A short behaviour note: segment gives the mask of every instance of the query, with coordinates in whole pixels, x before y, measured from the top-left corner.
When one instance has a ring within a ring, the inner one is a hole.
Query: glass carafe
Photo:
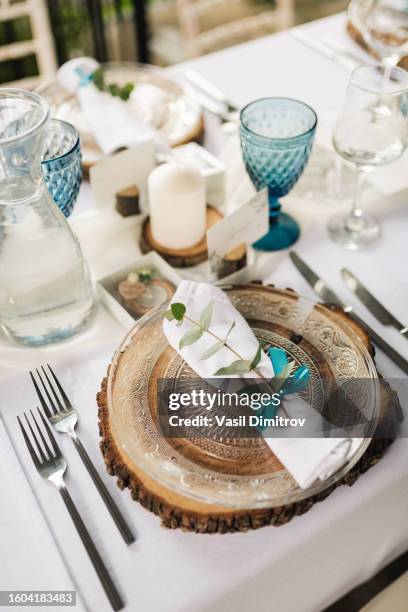
[[[3,88],[0,92],[0,323],[8,335],[20,343],[33,346],[56,342],[67,338],[84,328],[93,313],[94,306],[92,286],[87,265],[83,258],[79,244],[63,215],[53,201],[43,180],[41,165],[43,137],[49,115],[48,103],[36,94],[22,90]]]

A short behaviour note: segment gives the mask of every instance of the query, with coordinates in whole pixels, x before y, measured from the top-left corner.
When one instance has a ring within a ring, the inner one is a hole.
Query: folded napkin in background
[[[325,480],[341,467],[356,451],[362,443],[362,439],[343,438],[268,438],[268,429],[263,434],[268,445],[272,451],[291,474],[301,488],[308,488],[318,479]],[[196,321],[200,321],[200,316],[205,306],[213,300],[214,306],[210,329],[221,338],[225,338],[234,320],[236,324],[228,336],[228,342],[244,359],[252,361],[258,347],[258,342],[253,332],[243,317],[233,306],[225,293],[220,289],[209,284],[190,281],[182,281],[174,295],[171,303],[181,303],[185,305],[188,317]],[[202,359],[202,354],[214,344],[214,339],[209,334],[205,334],[196,342],[179,350],[180,340],[193,325],[186,320],[179,326],[173,321],[164,319],[163,324],[164,333],[169,343],[184,359],[197,375],[204,379],[215,378],[214,374],[219,368],[230,364],[233,360],[231,352],[224,347],[206,360]],[[315,424],[316,420],[323,421],[320,415],[299,396],[293,395],[285,400],[285,410],[290,418],[306,417],[312,431],[316,431]],[[270,360],[263,351],[257,370],[268,379],[274,377],[274,371]],[[253,377],[250,372],[246,377]]]
[[[106,92],[100,91],[93,82],[91,77],[94,71],[101,66],[92,58],[82,57],[70,60],[61,66],[57,74],[57,80],[63,88],[77,95],[84,116],[89,128],[97,143],[105,154],[110,154],[124,147],[128,148],[152,139],[157,150],[163,153],[168,153],[170,148],[165,138],[155,127],[162,123],[166,108],[159,88],[149,85],[138,86],[135,90],[134,103],[124,101]],[[147,106],[149,110],[148,116],[151,123],[144,121],[142,117]]]

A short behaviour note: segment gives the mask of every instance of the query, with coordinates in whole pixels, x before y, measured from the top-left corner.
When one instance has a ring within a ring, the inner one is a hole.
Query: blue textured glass
[[[269,232],[252,246],[260,250],[273,251],[288,247],[296,241],[300,234],[299,225],[292,217],[282,212],[279,198],[288,194],[301,175],[308,161],[313,143],[318,118],[311,107],[297,100],[285,98],[264,98],[250,103],[241,111],[240,124],[240,134],[243,157],[246,169],[257,191],[268,187],[270,218]]]
[[[60,120],[52,119],[47,127],[42,158],[42,169],[45,182],[54,201],[67,218],[71,213],[77,198],[82,179],[82,160],[79,135],[76,129],[70,124]]]

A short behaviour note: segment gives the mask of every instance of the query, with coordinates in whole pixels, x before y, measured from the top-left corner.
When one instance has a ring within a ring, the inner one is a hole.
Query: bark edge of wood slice
[[[108,473],[117,478],[117,484],[121,490],[129,487],[132,498],[161,519],[162,526],[172,529],[178,528],[197,533],[220,533],[243,532],[271,525],[278,526],[288,523],[293,517],[304,514],[316,503],[324,500],[340,485],[353,485],[358,478],[380,460],[394,439],[387,424],[389,419],[394,419],[394,415],[400,411],[398,396],[379,373],[381,390],[381,414],[378,426],[386,437],[373,438],[364,454],[356,464],[344,477],[319,493],[299,501],[278,507],[242,510],[237,511],[219,506],[203,504],[196,500],[184,497],[153,480],[140,469],[131,466],[116,444],[109,427],[109,418],[107,402],[107,377],[103,379],[100,390],[97,395],[100,441],[100,447]],[[360,337],[374,358],[374,350],[366,333],[340,309],[334,306],[329,308],[348,321],[347,322]]]

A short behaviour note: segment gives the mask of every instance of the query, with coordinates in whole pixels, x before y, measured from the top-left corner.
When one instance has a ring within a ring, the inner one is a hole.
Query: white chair
[[[248,4],[245,0],[199,0],[177,0],[178,14],[182,36],[184,40],[188,57],[196,57],[214,50],[234,44],[243,40],[248,40],[269,32],[282,30],[291,27],[294,23],[294,0],[276,0],[276,5],[271,9],[237,18],[203,31],[200,22],[211,17],[212,11],[228,10],[230,13],[233,6],[233,12],[244,14]]]
[[[30,21],[32,35],[32,39],[30,40],[5,44],[0,46],[0,63],[5,61],[22,58],[34,54],[36,57],[39,75],[37,76],[24,78],[7,84],[9,86],[15,86],[28,89],[33,87],[41,80],[49,78],[55,75],[57,68],[56,55],[49,20],[48,14],[44,0],[22,0],[19,2],[10,2],[10,0],[0,0],[0,22],[8,21],[22,17],[28,17]],[[7,85],[2,82],[2,86]]]

